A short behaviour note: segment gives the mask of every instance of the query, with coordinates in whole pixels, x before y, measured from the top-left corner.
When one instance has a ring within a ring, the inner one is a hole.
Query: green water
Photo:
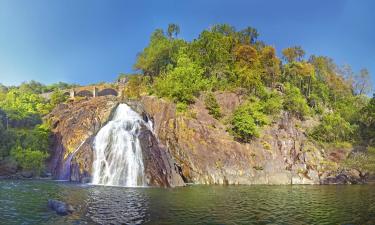
[[[271,224],[375,224],[375,185],[329,186],[196,186],[172,189],[152,188],[129,188],[94,186],[48,181],[10,181],[2,180],[0,184],[0,224],[125,224]],[[76,210],[72,215],[62,217],[47,209],[47,202],[49,198],[59,199],[72,204]]]

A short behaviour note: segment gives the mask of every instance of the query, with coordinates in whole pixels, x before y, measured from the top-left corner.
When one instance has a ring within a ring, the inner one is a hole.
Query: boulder
[[[70,214],[74,212],[74,208],[70,205],[61,201],[50,199],[48,201],[48,207],[53,210],[59,215],[65,216],[66,215]]]

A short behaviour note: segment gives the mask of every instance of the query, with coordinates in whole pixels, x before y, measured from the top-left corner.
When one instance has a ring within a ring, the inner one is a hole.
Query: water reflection
[[[140,189],[117,187],[110,187],[96,186],[88,189],[88,197],[86,201],[87,207],[86,216],[95,222],[101,224],[141,224],[147,221],[149,204],[147,195]]]
[[[150,225],[169,224],[188,224],[307,224],[375,224],[375,185],[303,186],[197,186],[171,189],[155,188],[131,188],[79,185],[65,182],[25,181],[0,181],[0,223],[9,225],[18,224],[57,224],[146,224]],[[46,207],[48,197],[62,200],[74,206],[76,210],[72,215],[60,217]]]

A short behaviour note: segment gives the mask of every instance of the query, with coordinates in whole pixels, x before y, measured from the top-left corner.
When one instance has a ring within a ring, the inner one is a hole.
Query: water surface
[[[133,224],[291,224],[375,224],[375,185],[299,186],[194,186],[182,188],[167,189],[159,188],[129,188],[81,185],[64,182],[46,181],[19,181],[1,180],[0,185],[0,224]],[[46,207],[48,198],[60,199],[71,204],[77,209],[72,215],[60,217]]]

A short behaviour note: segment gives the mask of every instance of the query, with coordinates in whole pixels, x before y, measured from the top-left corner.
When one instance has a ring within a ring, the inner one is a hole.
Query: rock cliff
[[[162,186],[181,186],[185,183],[206,184],[317,184],[340,183],[354,183],[361,182],[363,178],[362,174],[351,171],[336,172],[335,167],[337,162],[308,139],[305,133],[308,128],[314,125],[314,121],[299,121],[284,111],[274,123],[263,129],[261,136],[250,143],[241,143],[235,140],[227,131],[226,121],[235,109],[243,100],[241,96],[234,93],[216,93],[215,96],[221,108],[224,118],[220,121],[213,118],[206,109],[202,97],[189,107],[188,113],[177,113],[175,104],[153,96],[144,96],[138,101],[127,101],[126,103],[143,116],[145,120],[152,119],[154,126],[154,132],[145,129],[140,136],[144,159],[146,178],[149,185]],[[74,181],[86,181],[91,177],[93,157],[93,142],[95,135],[99,130],[110,118],[119,101],[117,97],[103,96],[104,97],[91,98],[60,105],[46,118],[51,121],[55,138],[52,157],[49,162],[49,166],[55,178],[59,178],[64,163],[70,154],[74,152],[78,146],[83,144],[72,158],[70,179]]]
[[[49,162],[49,167],[55,179],[60,179],[63,173],[64,163],[66,163],[69,155],[75,153],[72,158],[69,176],[68,178],[72,181],[89,182],[92,173],[93,155],[93,142],[96,134],[111,118],[112,114],[118,103],[117,97],[103,96],[104,97],[91,98],[59,105],[46,119],[52,124],[54,136],[54,145],[52,150],[53,154]],[[144,157],[145,172],[148,185],[155,186],[181,186],[185,184],[178,173],[172,159],[167,155],[165,150],[159,144],[152,132],[146,129],[142,129],[140,136],[142,149]],[[137,107],[134,102],[132,107]]]
[[[335,183],[340,176],[329,167],[336,163],[327,158],[324,150],[318,148],[306,138],[305,130],[313,125],[313,121],[303,121],[297,120],[284,112],[276,122],[264,129],[260,137],[249,143],[239,143],[228,133],[225,125],[212,117],[205,108],[203,98],[199,99],[189,109],[191,115],[182,115],[176,112],[175,105],[155,97],[145,96],[140,100],[146,111],[151,117],[155,125],[155,132],[161,143],[165,145],[177,164],[185,181],[189,183],[208,184],[306,184]],[[229,116],[242,101],[241,96],[233,93],[216,93],[216,98],[225,116]],[[356,178],[345,180],[348,184],[363,179],[358,175]]]

